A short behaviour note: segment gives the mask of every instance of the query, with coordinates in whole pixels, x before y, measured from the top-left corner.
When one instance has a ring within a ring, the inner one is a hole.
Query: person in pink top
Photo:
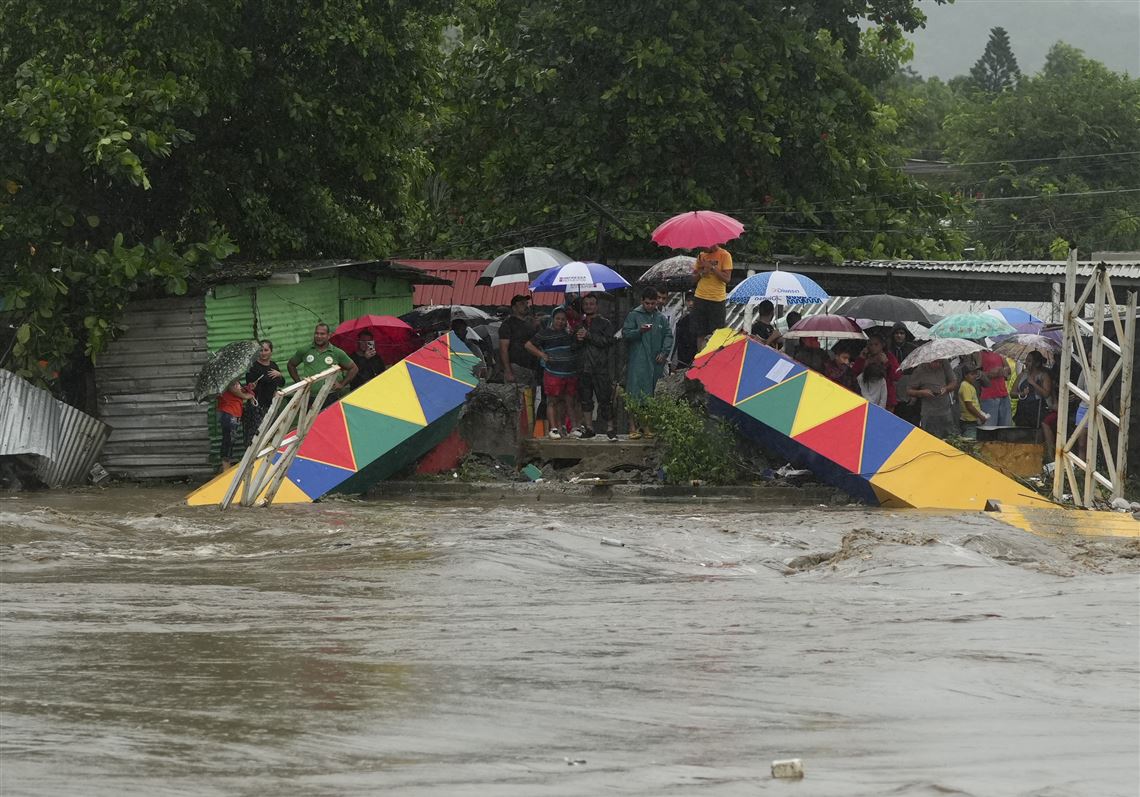
[[[994,426],[1009,426],[1013,425],[1011,406],[1007,383],[1010,372],[1008,364],[1001,355],[987,351],[981,353],[981,366],[985,381],[979,396],[983,413],[989,416],[988,424]]]

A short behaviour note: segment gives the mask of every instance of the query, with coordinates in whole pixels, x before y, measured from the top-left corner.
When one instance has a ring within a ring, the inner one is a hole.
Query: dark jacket
[[[614,346],[617,342],[614,324],[602,315],[596,314],[589,323],[581,352],[581,372],[613,379]],[[585,325],[585,316],[579,323]]]

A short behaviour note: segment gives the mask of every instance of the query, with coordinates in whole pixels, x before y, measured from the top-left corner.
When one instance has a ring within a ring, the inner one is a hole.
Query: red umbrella
[[[366,330],[371,332],[375,341],[377,353],[385,364],[390,366],[420,347],[422,343],[414,329],[407,323],[393,316],[385,316],[368,314],[341,323],[329,339],[332,344],[351,354],[356,351],[357,337],[361,332]]]
[[[865,339],[866,335],[854,320],[843,316],[827,314],[817,314],[800,319],[784,336],[791,339],[807,337],[838,339]]]
[[[652,240],[660,245],[678,249],[688,249],[705,247],[720,244],[737,237],[743,233],[744,225],[731,217],[714,211],[691,211],[672,217],[656,228],[652,234]]]

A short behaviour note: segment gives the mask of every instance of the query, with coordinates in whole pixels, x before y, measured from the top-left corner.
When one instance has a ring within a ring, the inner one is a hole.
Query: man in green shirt
[[[357,375],[358,367],[346,353],[329,342],[330,330],[328,325],[322,322],[317,324],[314,330],[313,343],[311,347],[298,350],[289,360],[287,364],[288,371],[294,382],[313,376],[335,364],[341,368],[342,374],[334,384],[325,403],[325,407],[337,400],[337,394]]]

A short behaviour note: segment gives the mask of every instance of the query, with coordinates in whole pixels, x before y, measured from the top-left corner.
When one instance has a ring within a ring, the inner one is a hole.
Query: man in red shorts
[[[561,307],[554,310],[550,326],[539,330],[526,344],[527,351],[540,360],[544,366],[543,391],[546,397],[547,417],[549,428],[549,436],[553,439],[560,439],[563,435],[560,424],[564,418],[570,417],[573,430],[570,435],[577,438],[582,436],[581,421],[577,396],[577,376],[582,343],[569,330],[566,311]]]

